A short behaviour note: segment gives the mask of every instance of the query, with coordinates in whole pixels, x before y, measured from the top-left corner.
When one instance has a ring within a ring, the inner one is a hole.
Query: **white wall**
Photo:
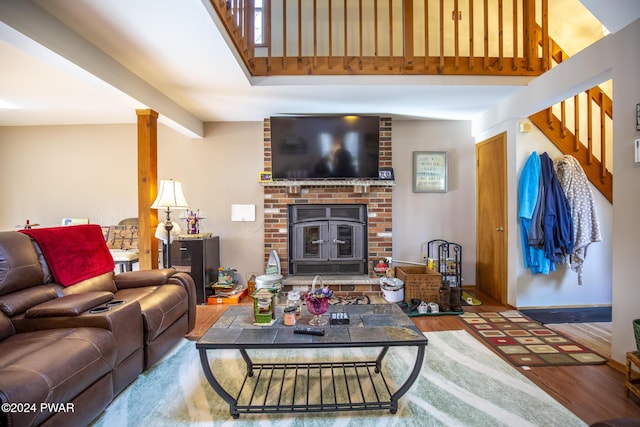
[[[507,272],[508,290],[507,299],[509,304],[520,309],[545,307],[611,305],[612,273],[611,249],[612,206],[604,196],[592,186],[592,190],[601,227],[603,242],[594,243],[589,247],[583,273],[583,285],[577,285],[577,274],[565,265],[557,265],[556,271],[547,275],[531,274],[530,270],[525,268],[521,242],[520,225],[518,217],[518,189],[520,173],[530,154],[534,151],[540,153],[547,152],[552,159],[562,154],[534,125],[532,133],[519,133],[519,124],[529,119],[510,118],[476,135],[476,141],[480,142],[503,132],[507,132],[507,210],[508,214],[507,225],[509,254]]]
[[[640,228],[637,224],[640,213],[640,164],[634,163],[634,140],[640,138],[640,132],[635,129],[636,104],[640,103],[640,85],[638,81],[640,73],[640,50],[637,45],[640,40],[640,19],[616,33],[616,50],[612,64],[613,69],[614,117],[614,175],[613,198],[614,202],[613,223],[613,317],[612,357],[619,362],[624,361],[625,353],[636,349],[632,326],[632,320],[640,317],[640,307],[638,295],[639,282],[638,275],[638,246],[640,242]]]
[[[88,126],[0,127],[0,198],[0,230],[11,230],[27,218],[44,226],[57,226],[63,217],[89,217],[92,223],[113,224],[123,218],[137,216],[137,131],[135,125]],[[243,275],[263,271],[263,194],[257,175],[263,168],[263,122],[258,122],[206,123],[204,139],[190,139],[160,124],[158,130],[158,179],[171,178],[182,182],[185,196],[191,207],[206,212],[207,218],[201,223],[201,231],[221,236],[221,264],[236,268]],[[419,261],[421,243],[438,237],[460,243],[463,247],[463,278],[467,284],[475,284],[475,189],[474,148],[470,133],[470,122],[393,120],[393,163],[395,172],[393,232],[394,258],[411,261]],[[412,193],[412,151],[449,151],[449,193]],[[231,204],[255,204],[256,222],[231,222]]]
[[[10,230],[27,220],[46,226],[60,225],[63,217],[88,217],[92,223],[113,224],[124,217],[137,217],[137,131],[134,125],[106,125],[102,126],[48,126],[26,127],[0,127],[0,219],[0,230]]]
[[[393,164],[396,183],[393,196],[393,258],[405,261],[420,261],[421,243],[436,239],[442,239],[462,244],[462,263],[463,285],[475,285],[476,236],[475,223],[475,149],[471,135],[471,123],[467,121],[443,121],[393,120]],[[413,151],[448,151],[448,193],[412,193]]]
[[[517,287],[516,304],[517,308],[575,305],[611,305],[611,283],[612,261],[611,257],[612,241],[612,205],[595,187],[590,186],[596,205],[596,210],[600,224],[603,241],[591,244],[588,249],[586,260],[583,266],[583,283],[579,286],[577,273],[571,270],[568,265],[556,264],[556,271],[547,275],[531,274],[530,270],[525,268],[519,226],[517,230],[517,262],[516,267]],[[533,125],[534,130],[529,133],[516,132],[516,186],[523,167],[532,152],[536,151],[540,154],[546,152],[552,160],[563,154]],[[517,207],[515,214],[517,218]]]
[[[601,252],[601,259],[611,258],[611,277],[613,317],[612,328],[612,359],[624,364],[625,352],[636,349],[631,320],[640,317],[640,308],[638,304],[637,247],[640,240],[640,229],[634,225],[640,216],[640,167],[633,162],[633,140],[640,137],[640,132],[635,130],[635,105],[640,102],[640,86],[637,81],[640,68],[640,52],[637,48],[637,43],[640,38],[640,19],[619,31],[602,39],[533,81],[530,85],[493,108],[473,123],[474,133],[480,140],[505,128],[515,133],[518,118],[527,116],[609,79],[613,78],[614,112],[613,144],[614,168],[613,207],[611,213],[611,230],[603,230],[604,243],[595,243],[593,249]],[[544,289],[535,292],[538,297],[543,296],[550,301],[557,295],[564,293],[564,287],[560,292],[552,280],[552,285],[544,284],[550,291],[550,295],[544,295]],[[516,263],[521,262],[520,258],[510,257],[509,277],[516,279],[519,298],[520,292]],[[517,171],[509,171],[509,194],[515,194]],[[510,224],[516,220],[516,209],[509,201]],[[595,256],[593,251],[587,258],[587,268],[593,269],[591,256]],[[509,153],[509,161],[516,165],[515,148],[513,158]],[[527,290],[526,299],[530,296],[530,285],[523,283]],[[610,232],[610,254],[606,247]],[[516,144],[516,140],[509,138],[509,144]],[[601,293],[598,297],[605,298],[607,294]],[[514,302],[520,302],[510,295]],[[591,298],[585,294],[582,299]],[[516,247],[510,243],[509,248]]]
[[[205,212],[207,217],[202,223],[201,232],[210,232],[220,237],[221,262],[222,266],[236,268],[243,277],[251,273],[258,273],[264,270],[262,263],[263,254],[262,189],[258,183],[258,173],[263,170],[263,122],[231,122],[227,123],[206,123],[204,138],[191,140],[182,137],[164,126],[158,133],[158,177],[182,181],[184,193],[191,207]],[[254,204],[256,208],[256,222],[231,222],[231,204]]]
[[[105,225],[116,224],[120,219],[138,216],[137,197],[137,129],[135,125],[0,127],[0,196],[3,202],[0,206],[0,230],[12,230],[27,219],[45,226],[58,226],[63,217],[88,217],[91,222]],[[182,181],[186,199],[192,208],[206,212],[208,218],[202,222],[201,231],[219,235],[221,240],[221,261],[223,265],[233,266],[243,273],[262,270],[262,224],[260,220],[253,222],[230,222],[231,204],[256,204],[258,218],[262,217],[262,190],[257,183],[258,172],[262,169],[262,123],[207,124],[204,139],[189,139],[163,125],[158,126],[158,178]],[[177,219],[177,211],[171,218]]]

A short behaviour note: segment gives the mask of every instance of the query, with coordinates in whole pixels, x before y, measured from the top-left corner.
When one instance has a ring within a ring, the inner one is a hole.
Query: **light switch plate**
[[[635,146],[635,161],[636,163],[640,163],[640,139],[635,139],[634,148]]]

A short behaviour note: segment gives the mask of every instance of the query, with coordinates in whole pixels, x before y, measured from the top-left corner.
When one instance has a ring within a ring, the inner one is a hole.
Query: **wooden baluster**
[[[331,62],[333,55],[333,22],[332,15],[333,17],[332,10],[332,0],[328,0],[328,29],[329,35],[328,33],[329,38],[328,43],[329,41],[329,50],[328,65],[328,69],[331,70],[332,68]]]
[[[473,10],[474,12],[473,0],[469,0],[469,56],[468,69],[471,70],[474,68],[474,15]]]
[[[379,43],[378,26],[378,0],[374,0],[374,51],[373,64],[374,70],[378,70],[378,65],[377,61],[379,52],[378,50],[379,48],[378,41]]]
[[[484,0],[484,12],[483,10],[484,16],[484,59],[483,70],[487,70],[489,66],[489,45],[488,34],[489,30],[488,17],[489,12],[488,9],[488,0]]]
[[[255,11],[253,2],[248,2],[248,5],[245,9],[245,24],[247,51],[247,57],[248,61],[252,62],[255,56]]]
[[[440,44],[440,49],[439,68],[439,72],[442,72],[444,68],[444,11],[444,0],[440,0],[440,26],[439,30],[440,36],[439,40]]]
[[[239,40],[242,40],[242,17],[240,12],[241,8],[240,0],[237,0],[235,3],[234,13],[237,32],[238,32],[238,36]]]
[[[302,59],[302,3],[301,5],[302,0],[298,0],[298,19],[297,23],[298,33],[298,51],[297,66],[299,70],[301,65]]]
[[[537,51],[537,25],[535,19],[535,1],[531,0],[523,0],[523,13],[524,39],[525,47],[524,54],[526,62],[526,66],[529,71],[533,70],[534,60],[538,58]]]
[[[239,5],[240,17],[241,17],[242,25],[241,31],[243,43],[242,44],[246,54],[248,54],[249,42],[249,26],[248,28],[249,17],[247,11],[245,7],[245,3],[241,1]]]
[[[393,1],[389,0],[389,55],[389,69],[392,69],[393,65]]]
[[[282,28],[283,36],[283,45],[282,62],[282,66],[283,70],[286,69],[287,49],[287,24],[286,26],[287,18],[287,0],[283,0],[283,18],[282,22],[283,22]]]
[[[513,57],[512,70],[517,70],[518,66],[517,67],[518,49],[518,28],[517,11],[519,0],[513,0],[512,4],[513,12],[512,20],[513,34]]]
[[[541,13],[542,29],[542,68],[545,72],[551,68],[550,46],[551,40],[550,42],[548,31],[549,31],[548,18],[548,0],[542,0],[542,9]]]
[[[265,2],[263,5],[263,12],[264,16],[263,23],[263,40],[266,44],[267,51],[266,66],[267,72],[270,73],[271,72],[272,50],[272,44],[270,35],[271,33],[271,20],[266,18],[271,16],[271,11],[270,6],[271,2]]]
[[[363,11],[362,4],[362,0],[359,0],[359,55],[359,69],[362,70],[363,66],[363,60],[362,62],[363,54],[363,40],[364,36],[363,31],[363,17],[362,15]]]
[[[318,23],[317,14],[317,0],[313,0],[313,41],[313,70],[317,69],[318,65],[317,58],[317,21]]]
[[[600,108],[600,161],[600,177],[602,181],[607,176],[606,161],[606,145],[605,124],[606,116],[605,112],[604,99],[604,92],[599,91]]]
[[[574,95],[574,128],[575,128],[574,132],[575,138],[574,147],[574,151],[577,152],[579,151],[580,137],[580,125],[579,102],[579,95]]]
[[[588,153],[587,164],[590,165],[593,163],[592,130],[593,123],[592,112],[592,105],[593,101],[591,93],[591,88],[586,91],[587,95],[587,129],[588,133],[587,138],[587,145]]]
[[[429,62],[429,0],[425,0],[424,11],[424,46],[425,52],[424,50],[425,59],[424,57],[425,70],[429,70],[430,67]]]
[[[348,19],[347,8],[347,0],[344,0],[343,4],[344,26],[344,43],[343,62],[343,66],[345,70],[348,69],[347,53],[348,49],[348,39],[347,34],[348,30],[347,23]]]
[[[504,50],[504,42],[503,29],[504,31],[503,22],[503,1],[499,0],[498,3],[498,47],[499,51],[498,70],[503,70]]]
[[[404,12],[403,16],[404,36],[403,44],[404,66],[405,69],[413,69],[414,53],[414,40],[413,9],[413,0],[404,0]]]
[[[564,99],[560,104],[561,104],[561,126],[560,133],[562,138],[566,138],[566,103]]]
[[[459,8],[458,0],[454,0],[454,69],[458,71],[459,65]]]

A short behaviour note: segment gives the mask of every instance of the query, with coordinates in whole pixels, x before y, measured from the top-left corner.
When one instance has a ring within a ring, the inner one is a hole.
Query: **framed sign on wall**
[[[417,151],[413,153],[413,192],[447,192],[448,188],[447,152],[441,151]]]

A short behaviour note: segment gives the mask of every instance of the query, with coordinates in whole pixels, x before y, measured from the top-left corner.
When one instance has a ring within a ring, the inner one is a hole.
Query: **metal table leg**
[[[235,419],[239,418],[239,414],[237,410],[237,400],[226,391],[220,384],[216,379],[211,369],[207,355],[207,349],[200,349],[199,352],[200,357],[201,365],[203,369],[205,376],[212,387],[224,401],[228,403],[230,407],[230,415]]]

